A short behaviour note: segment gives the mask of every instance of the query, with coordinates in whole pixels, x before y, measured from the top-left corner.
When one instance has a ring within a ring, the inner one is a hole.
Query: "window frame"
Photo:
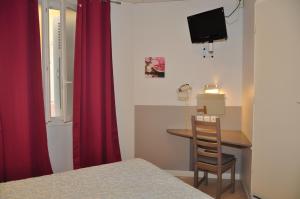
[[[67,122],[65,113],[66,105],[66,94],[65,83],[69,82],[65,80],[66,76],[66,41],[65,36],[66,38],[65,28],[66,14],[65,10],[69,9],[77,12],[77,4],[71,1],[65,0],[38,0],[38,2],[41,7],[41,24],[40,24],[42,32],[42,36],[41,40],[42,44],[41,54],[42,62],[43,91],[44,96],[45,118],[47,124],[57,124],[59,125],[72,123],[72,120],[68,121]],[[50,60],[49,29],[49,9],[55,9],[60,10],[61,31],[62,47],[60,54],[61,60],[61,65],[60,72],[61,76],[60,80],[62,85],[60,90],[61,94],[62,109],[62,113],[60,117],[51,117],[50,92],[50,70],[49,72],[50,64]]]

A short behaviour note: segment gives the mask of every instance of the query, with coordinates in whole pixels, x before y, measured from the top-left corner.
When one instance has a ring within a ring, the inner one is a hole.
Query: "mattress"
[[[132,160],[92,167],[44,176],[15,181],[0,183],[0,198],[3,199],[212,199],[211,197],[176,178],[143,159],[132,159]]]

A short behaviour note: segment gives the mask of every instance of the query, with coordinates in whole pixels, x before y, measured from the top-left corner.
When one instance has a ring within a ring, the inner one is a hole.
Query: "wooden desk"
[[[252,145],[250,141],[247,138],[241,131],[227,130],[221,130],[221,139],[222,145],[224,145],[239,148],[250,148]],[[192,139],[193,135],[192,134],[192,130],[190,129],[167,129],[167,132],[170,134],[182,137],[184,137]],[[203,139],[208,140],[211,138],[207,137],[199,137],[199,139]]]
[[[221,130],[221,141],[222,145],[238,148],[250,148],[252,145],[250,141],[247,138],[241,131],[225,130]],[[193,170],[194,164],[193,150],[192,137],[193,139],[192,130],[190,129],[167,129],[167,132],[170,134],[182,137],[189,138],[190,140],[190,170]],[[208,140],[212,138],[207,137],[199,137],[200,141],[201,139]]]

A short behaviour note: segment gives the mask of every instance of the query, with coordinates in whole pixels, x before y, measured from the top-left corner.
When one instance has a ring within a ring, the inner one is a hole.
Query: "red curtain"
[[[0,181],[5,181],[14,180],[43,175],[52,173],[48,152],[45,121],[42,86],[41,60],[38,9],[38,4],[37,0],[1,0],[0,11],[0,25],[1,29],[0,34]]]
[[[111,35],[110,18],[110,5],[109,1],[93,0],[78,0],[77,10],[75,60],[74,73],[74,94],[73,117],[73,160],[75,169],[85,167],[118,161],[121,160],[119,145],[115,108],[112,62]]]

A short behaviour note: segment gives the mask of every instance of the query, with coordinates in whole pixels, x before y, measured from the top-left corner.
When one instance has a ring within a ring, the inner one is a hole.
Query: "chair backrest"
[[[201,107],[198,107],[197,109],[197,113],[203,114],[207,114],[207,107],[205,106]]]
[[[194,155],[194,159],[197,160],[199,156],[201,156],[211,158],[217,158],[217,161],[218,165],[221,165],[222,159],[221,139],[220,118],[216,118],[216,121],[214,122],[200,121],[196,120],[196,116],[192,116],[192,126]],[[205,137],[208,139],[201,139],[201,137]]]

